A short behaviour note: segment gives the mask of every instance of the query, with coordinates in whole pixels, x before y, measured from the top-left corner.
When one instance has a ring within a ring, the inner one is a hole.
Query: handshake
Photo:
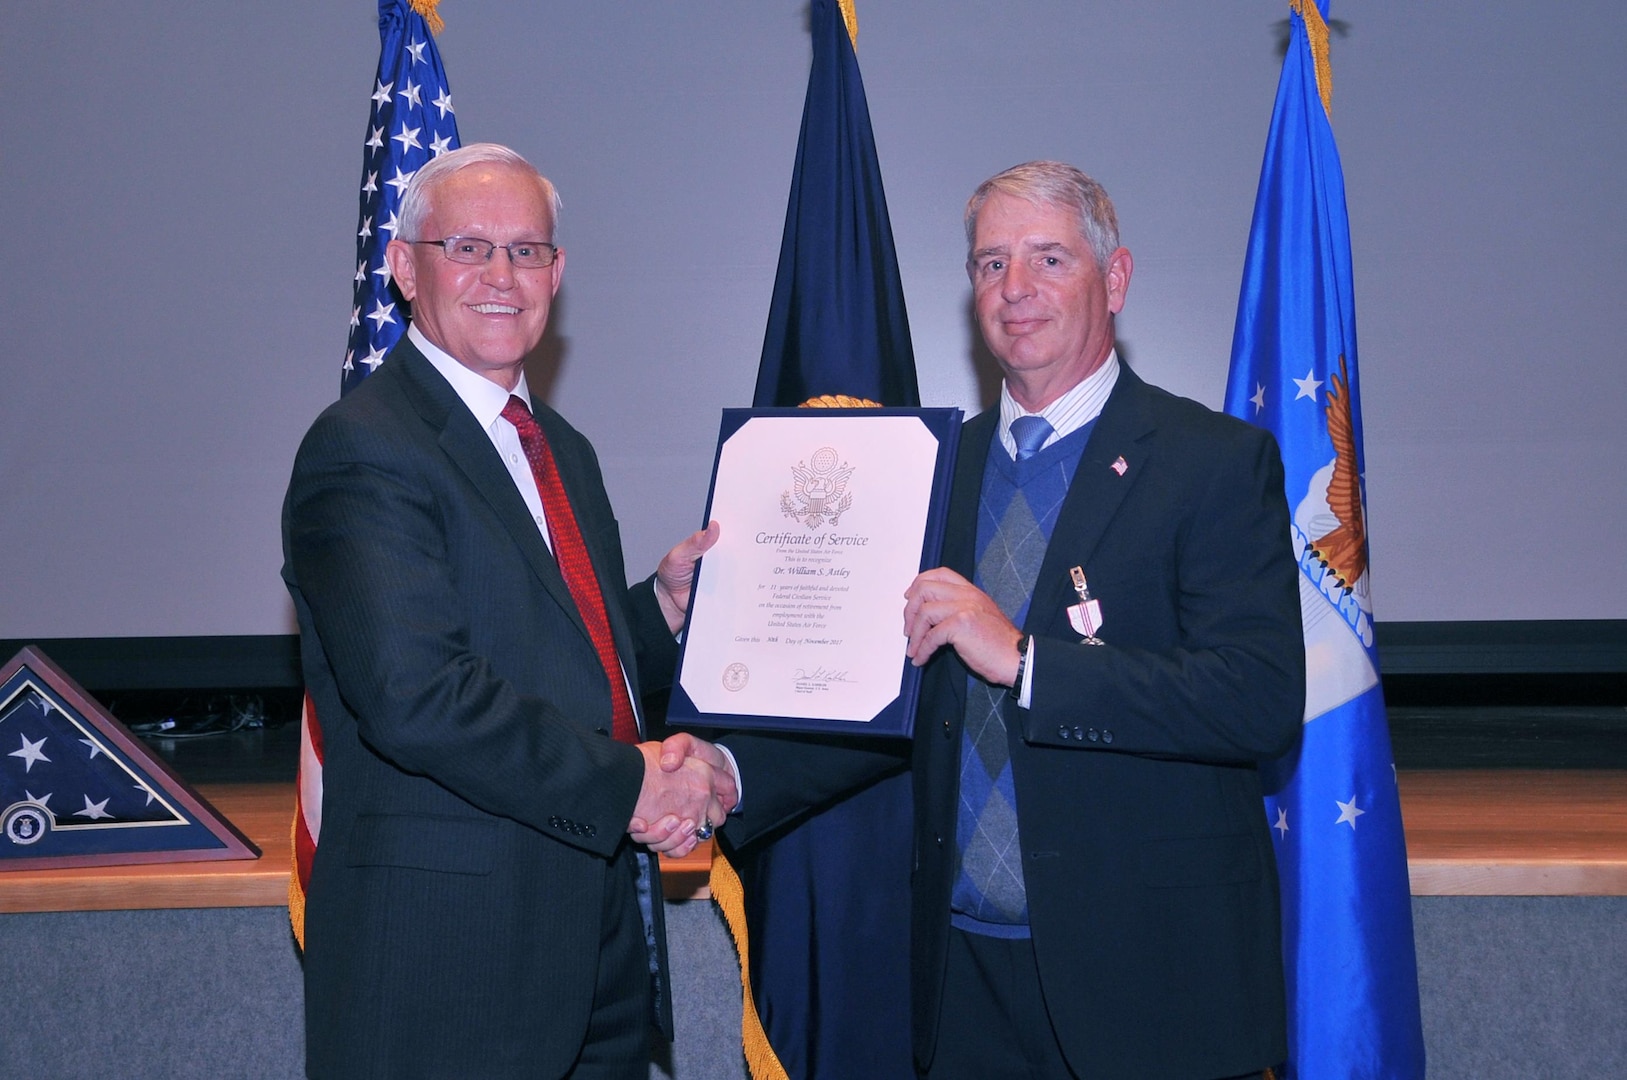
[[[680,857],[689,853],[701,841],[710,838],[714,829],[721,826],[739,800],[738,779],[728,758],[717,746],[687,733],[678,733],[661,742],[644,742],[637,747],[645,757],[644,778],[628,831],[633,840],[658,853]]]

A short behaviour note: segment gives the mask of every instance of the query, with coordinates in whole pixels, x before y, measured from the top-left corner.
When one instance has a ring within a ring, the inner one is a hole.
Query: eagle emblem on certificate
[[[815,451],[806,461],[792,466],[792,486],[781,494],[780,504],[783,515],[800,521],[810,529],[826,525],[836,526],[841,516],[852,506],[852,494],[846,489],[855,468],[845,463],[834,448],[826,446]]]

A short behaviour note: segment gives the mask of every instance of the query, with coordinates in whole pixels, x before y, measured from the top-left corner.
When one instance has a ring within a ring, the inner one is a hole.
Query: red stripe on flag
[[[323,756],[322,733],[311,697],[306,693],[302,712],[300,755],[296,782],[295,809],[292,831],[292,866],[289,891],[290,919],[296,939],[303,949],[305,904],[315,852],[319,841],[323,791]]]

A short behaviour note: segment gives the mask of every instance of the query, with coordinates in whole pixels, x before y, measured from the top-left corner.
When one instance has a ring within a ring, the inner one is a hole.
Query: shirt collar
[[[1002,381],[1000,401],[999,439],[1009,454],[1015,459],[1016,443],[1010,432],[1011,421],[1026,415],[1042,415],[1051,425],[1054,432],[1043,446],[1048,446],[1069,435],[1099,416],[1119,376],[1120,367],[1115,348],[1101,366],[1038,413],[1028,413],[1012,398],[1008,386]]]
[[[514,391],[507,391],[490,380],[468,368],[433,343],[413,324],[409,324],[407,335],[424,356],[449,383],[483,429],[490,429],[505,407],[511,394],[520,398],[530,409],[531,403],[526,379],[523,370]]]

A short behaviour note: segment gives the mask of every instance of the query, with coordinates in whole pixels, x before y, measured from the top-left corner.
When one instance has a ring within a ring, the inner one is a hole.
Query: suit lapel
[[[1153,426],[1145,408],[1146,385],[1126,366],[1121,366],[1118,380],[1093,429],[1068,490],[1038,576],[1024,629],[1039,633],[1060,619],[1065,608],[1077,601],[1070,574],[1072,566],[1088,567],[1089,559],[1126,495],[1137,481],[1151,455]]]
[[[411,402],[428,425],[439,431],[438,444],[448,458],[487,502],[524,557],[539,582],[586,636],[587,632],[556,563],[527,507],[488,437],[448,383],[404,336],[386,363],[397,363]]]
[[[969,580],[974,578],[977,522],[984,474],[991,441],[998,428],[998,408],[986,410],[963,425],[951,490],[949,514],[945,530],[942,565]],[[937,681],[934,696],[949,701],[945,712],[958,718],[964,711],[968,671],[952,648],[942,648],[927,667],[926,679]],[[959,759],[959,744],[957,740],[949,756],[952,768]],[[930,740],[924,745],[936,745],[937,740]]]
[[[946,526],[943,553],[943,565],[970,580],[974,577],[977,522],[983,481],[990,445],[998,429],[998,408],[990,408],[966,423],[962,432],[951,491],[950,516]]]

